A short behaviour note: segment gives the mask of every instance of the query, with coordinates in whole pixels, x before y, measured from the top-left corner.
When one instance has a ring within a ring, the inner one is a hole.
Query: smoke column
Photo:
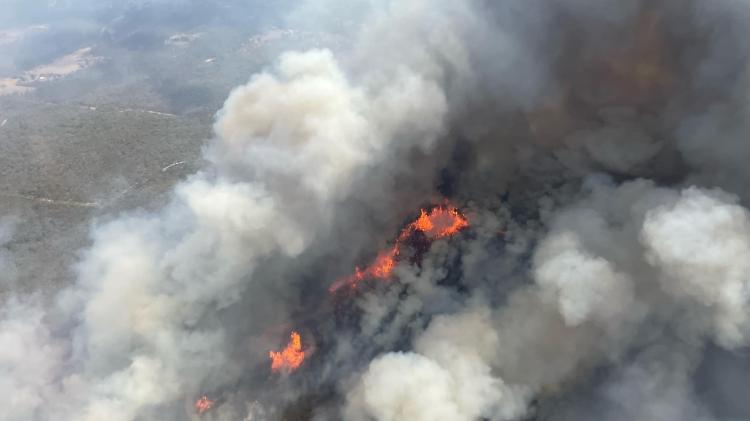
[[[498,420],[729,420],[750,418],[743,394],[749,383],[745,351],[750,337],[750,233],[747,110],[750,4],[712,1],[530,0],[431,2],[424,0],[342,2],[328,0],[303,3],[288,19],[320,27],[345,19],[345,48],[286,52],[273,65],[231,92],[215,120],[213,137],[203,149],[208,166],[175,187],[166,206],[156,212],[134,211],[93,225],[91,241],[75,268],[78,280],[47,303],[36,296],[5,296],[0,316],[0,419],[12,421],[260,420],[447,421]],[[469,221],[467,229],[434,239],[417,230],[398,236],[423,210],[448,203]],[[330,287],[396,244],[399,248],[391,275],[331,292]],[[0,222],[0,276],[12,280],[14,257],[2,246],[11,239],[12,221]],[[270,351],[282,359],[285,349],[296,361],[285,370],[271,370]]]

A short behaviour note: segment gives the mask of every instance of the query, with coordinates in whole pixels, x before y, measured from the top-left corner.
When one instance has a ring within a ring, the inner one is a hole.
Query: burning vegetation
[[[269,356],[271,360],[271,370],[276,373],[280,372],[291,373],[301,366],[305,359],[305,352],[302,347],[301,338],[300,334],[294,330],[290,336],[290,341],[286,347],[280,352],[270,351]]]
[[[447,204],[432,207],[428,209],[421,209],[418,217],[403,228],[395,240],[395,244],[386,250],[380,252],[371,264],[364,268],[356,267],[354,273],[337,281],[328,290],[333,293],[343,287],[356,288],[359,283],[367,279],[373,279],[386,280],[391,277],[394,269],[402,255],[403,249],[410,245],[413,236],[418,235],[427,241],[427,245],[436,240],[453,236],[469,226],[469,220],[455,207]],[[297,370],[305,362],[306,354],[302,345],[301,335],[296,331],[292,331],[289,342],[283,350],[269,352],[272,372],[289,374]],[[215,403],[203,395],[195,404],[196,413],[202,414],[212,408]]]
[[[404,228],[397,238],[394,245],[385,251],[381,251],[370,265],[363,268],[356,267],[354,273],[333,283],[329,288],[329,292],[335,292],[344,287],[356,288],[359,283],[367,279],[387,280],[391,277],[392,273],[402,254],[402,250],[413,234],[418,233],[424,236],[428,242],[442,238],[453,236],[470,225],[468,219],[460,213],[458,209],[452,206],[445,205],[433,207],[429,210],[421,209],[419,217]]]

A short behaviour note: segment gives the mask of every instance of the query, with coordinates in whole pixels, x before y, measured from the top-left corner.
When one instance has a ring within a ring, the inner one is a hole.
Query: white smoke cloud
[[[25,302],[10,301],[5,303],[0,313],[0,391],[6,398],[2,419],[12,421],[33,420],[38,410],[44,407],[57,392],[53,385],[61,363],[63,349],[55,345],[42,321],[44,313],[39,307]]]
[[[478,313],[470,313],[454,317],[444,316],[436,318],[415,345],[415,352],[386,354],[373,361],[350,396],[349,403],[345,411],[345,418],[355,420],[371,418],[380,421],[402,420],[406,419],[425,420],[439,419],[466,421],[482,418],[497,420],[514,419],[525,412],[525,398],[523,390],[510,388],[499,378],[493,376],[491,367],[488,363],[498,346],[498,336],[489,322],[489,312],[485,310]]]
[[[608,261],[600,257],[589,255],[572,232],[559,232],[548,237],[537,249],[535,258],[538,263],[535,268],[534,277],[541,288],[543,296],[556,303],[567,325],[575,326],[591,319],[605,320],[620,317],[632,304],[632,285],[627,276],[616,272]]]
[[[737,204],[737,198],[719,191],[708,191],[692,188],[683,191],[679,200],[674,204],[657,208],[649,212],[643,227],[642,238],[650,262],[660,268],[663,274],[662,281],[666,290],[681,300],[695,300],[697,306],[705,308],[713,321],[717,340],[727,347],[734,347],[746,343],[748,324],[748,290],[750,286],[750,220],[746,209]]]
[[[453,420],[469,420],[473,414],[463,414],[453,398],[453,380],[448,372],[437,363],[419,354],[410,353],[408,354],[388,354],[373,361],[368,371],[364,374],[358,395],[355,399],[362,400],[353,404],[359,407],[349,409],[344,418],[352,420],[367,420],[358,411],[360,405],[365,413],[377,420],[387,421],[404,419],[423,420],[442,418]]]

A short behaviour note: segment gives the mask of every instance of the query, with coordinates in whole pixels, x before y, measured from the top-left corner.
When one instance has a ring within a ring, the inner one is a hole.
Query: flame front
[[[419,217],[404,228],[396,239],[394,246],[387,250],[379,253],[372,264],[364,268],[356,267],[354,273],[333,283],[329,288],[329,292],[334,292],[345,286],[355,287],[362,281],[366,279],[389,279],[395,267],[403,245],[414,232],[422,232],[429,241],[452,236],[469,226],[468,220],[454,207],[437,206],[429,210],[421,209]]]
[[[211,400],[205,395],[204,395],[195,402],[194,407],[196,411],[199,415],[204,413],[209,410],[213,407],[215,402]]]
[[[453,208],[450,209],[438,207],[431,210],[429,213],[422,209],[419,218],[409,226],[414,230],[422,232],[426,235],[428,239],[433,240],[444,237],[448,237],[454,235],[463,229],[469,226],[468,220],[459,213],[457,209]]]
[[[290,336],[290,341],[286,348],[280,352],[270,351],[269,355],[272,363],[271,368],[273,372],[285,371],[286,372],[292,372],[301,366],[305,358],[305,353],[302,348],[300,333],[293,331]]]

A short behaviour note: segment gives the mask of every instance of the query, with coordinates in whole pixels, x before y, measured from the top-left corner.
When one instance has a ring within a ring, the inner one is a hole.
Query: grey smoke
[[[536,283],[512,292],[506,304],[493,311],[493,323],[486,322],[490,310],[483,306],[484,320],[462,314],[434,318],[427,331],[415,340],[415,349],[428,354],[457,346],[469,349],[452,352],[446,363],[462,365],[459,358],[468,358],[486,348],[488,372],[498,373],[493,382],[533,394],[561,393],[567,382],[574,382],[594,367],[626,361],[631,348],[672,347],[671,351],[659,351],[659,360],[648,362],[665,373],[625,366],[621,379],[605,387],[613,394],[648,393],[640,388],[652,382],[667,382],[675,397],[654,398],[653,409],[638,409],[646,419],[679,419],[684,410],[692,414],[689,377],[696,368],[695,357],[672,368],[670,359],[699,353],[704,340],[712,338],[729,348],[746,344],[746,277],[741,276],[745,250],[747,216],[734,197],[692,187],[681,192],[658,188],[648,181],[635,181],[618,187],[595,178],[589,181],[590,196],[559,212],[534,253],[532,277]],[[396,392],[379,378],[391,370],[395,378],[404,372],[402,353],[374,361],[363,377],[361,389],[350,397],[351,404],[377,419],[397,419],[384,414],[384,404],[371,408],[362,403],[384,391]],[[505,393],[494,394],[486,405],[518,413],[522,395]],[[489,414],[474,410],[469,416],[458,414],[450,419],[514,419],[497,409]],[[395,393],[401,400],[391,404],[394,409],[409,404],[424,382],[417,382],[409,393]],[[475,372],[469,386],[456,386],[455,396],[484,381],[482,375]],[[624,396],[625,410],[635,412],[643,400]],[[646,344],[660,329],[678,337]],[[455,340],[456,332],[439,328],[447,323],[466,323],[457,331],[465,337]],[[434,383],[440,385],[442,373],[435,371]],[[716,244],[711,250],[699,246],[707,243]],[[655,376],[653,380],[640,379],[642,375]],[[716,261],[717,251],[723,257]],[[486,393],[491,387],[481,388]]]
[[[97,224],[76,268],[77,280],[47,307],[33,297],[6,297],[0,322],[0,390],[10,401],[0,418],[11,420],[137,420],[198,418],[190,406],[204,392],[217,400],[217,407],[203,417],[221,420],[293,419],[285,409],[312,400],[306,418],[386,421],[405,420],[629,419],[718,420],[715,402],[698,394],[695,383],[708,347],[715,345],[733,354],[747,347],[750,269],[750,217],[745,207],[744,124],[746,74],[740,59],[724,63],[727,56],[746,55],[741,34],[747,5],[715,6],[708,2],[530,1],[447,3],[410,0],[349,6],[344,27],[353,39],[348,53],[339,57],[326,49],[284,53],[275,65],[231,92],[214,123],[214,136],[203,151],[209,166],[175,187],[168,204],[156,212],[136,211]],[[473,222],[470,232],[433,243],[418,262],[400,261],[395,280],[341,298],[326,295],[328,284],[386,245],[419,207],[448,195]],[[285,377],[268,374],[267,354],[293,329],[302,329],[311,355],[301,370]],[[290,19],[321,14],[321,25],[336,25],[322,11],[336,2],[308,2]],[[12,255],[0,250],[0,269],[12,264]],[[692,48],[690,37],[699,38],[706,45]]]

